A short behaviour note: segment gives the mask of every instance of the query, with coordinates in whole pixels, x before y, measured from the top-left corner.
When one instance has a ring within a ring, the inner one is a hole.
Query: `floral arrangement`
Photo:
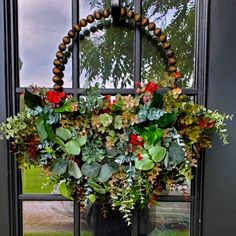
[[[149,81],[146,85],[137,84],[137,92],[135,96],[122,96],[118,94],[114,97],[101,95],[97,84],[93,87],[88,88],[78,101],[72,96],[59,91],[33,89],[33,93],[25,90],[22,108],[20,113],[7,119],[6,123],[0,125],[1,138],[11,139],[14,153],[19,163],[20,168],[26,168],[31,165],[42,167],[50,176],[50,183],[59,184],[61,193],[69,198],[79,200],[83,206],[96,201],[109,202],[113,208],[117,208],[122,212],[127,223],[131,223],[132,210],[137,206],[146,207],[152,207],[156,202],[158,194],[167,189],[175,189],[189,181],[193,178],[193,167],[196,167],[201,149],[212,147],[211,134],[218,134],[223,143],[227,144],[227,137],[225,125],[225,120],[233,118],[226,114],[221,114],[217,111],[212,111],[194,103],[177,87],[170,89],[164,94],[159,94],[157,81]],[[179,76],[177,72],[172,77]]]

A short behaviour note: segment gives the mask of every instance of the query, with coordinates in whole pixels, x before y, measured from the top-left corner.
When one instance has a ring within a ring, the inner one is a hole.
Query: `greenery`
[[[24,236],[72,236],[75,234],[71,233],[24,233]],[[88,232],[82,231],[80,235],[83,236],[92,236],[92,233]]]
[[[3,138],[13,138],[14,152],[21,168],[27,168],[31,165],[43,168],[48,177],[48,186],[58,184],[60,193],[71,199],[79,200],[82,207],[94,201],[107,202],[114,208],[118,208],[122,212],[127,223],[131,225],[131,216],[135,206],[143,207],[147,206],[152,207],[156,202],[157,195],[163,190],[177,188],[193,178],[192,167],[196,166],[200,151],[205,148],[211,147],[212,143],[211,137],[215,132],[222,139],[223,143],[227,144],[227,135],[224,120],[233,118],[231,116],[207,109],[190,101],[187,96],[183,95],[180,88],[174,88],[162,95],[157,92],[159,80],[142,85],[138,85],[136,96],[122,96],[117,94],[113,100],[110,96],[100,96],[98,85],[88,88],[83,96],[78,102],[74,97],[63,92],[45,91],[26,92],[24,97],[25,103],[21,113],[7,119],[6,123],[1,124],[0,131]],[[176,74],[172,74],[169,79],[175,80]],[[21,121],[23,125],[19,125],[19,116]]]

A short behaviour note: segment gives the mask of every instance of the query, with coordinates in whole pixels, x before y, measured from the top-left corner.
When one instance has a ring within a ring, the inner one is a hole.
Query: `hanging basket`
[[[50,176],[50,183],[59,184],[59,190],[65,196],[80,202],[82,208],[95,201],[109,204],[113,209],[119,209],[127,223],[131,225],[131,216],[134,209],[141,207],[151,207],[157,202],[158,196],[164,190],[178,189],[182,187],[184,194],[187,194],[184,187],[193,177],[192,170],[197,166],[200,150],[212,146],[211,135],[217,133],[224,143],[228,143],[224,120],[232,117],[205,108],[190,101],[187,96],[183,95],[181,89],[176,86],[176,82],[180,77],[176,67],[176,59],[167,38],[155,24],[139,14],[125,8],[120,8],[119,17],[131,19],[139,26],[149,30],[151,35],[159,40],[166,53],[168,64],[168,79],[169,89],[163,95],[158,92],[159,81],[155,80],[149,81],[145,84],[135,84],[137,92],[135,96],[122,96],[118,94],[113,98],[109,96],[102,96],[98,85],[86,89],[84,95],[79,100],[63,92],[63,73],[68,57],[71,53],[70,45],[74,43],[76,38],[82,38],[81,29],[86,26],[102,19],[110,17],[110,10],[98,11],[75,24],[60,44],[54,62],[53,75],[54,89],[49,91],[34,89],[34,94],[26,89],[24,97],[25,106],[21,113],[8,119],[6,123],[0,125],[0,131],[4,138],[12,139],[14,146],[13,150],[19,162],[21,168],[30,165],[41,166]],[[93,25],[86,30],[87,34],[97,31],[101,24]]]

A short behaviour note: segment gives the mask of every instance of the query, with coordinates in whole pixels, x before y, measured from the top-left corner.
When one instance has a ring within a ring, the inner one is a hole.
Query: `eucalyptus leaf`
[[[52,166],[52,174],[59,175],[63,175],[67,170],[68,165],[68,161],[60,158],[60,159],[55,160],[55,161]]]
[[[68,166],[68,173],[75,178],[78,179],[82,177],[82,174],[80,169],[78,165],[73,161],[69,161]]]
[[[149,151],[150,156],[151,154],[152,159],[154,162],[158,162],[162,161],[165,156],[166,152],[166,148],[163,147],[159,145],[157,145],[155,146],[150,148]]]
[[[81,150],[79,143],[75,140],[70,140],[66,143],[65,148],[66,152],[71,155],[79,155]]]
[[[175,141],[173,142],[172,142],[169,148],[169,161],[170,161],[175,164],[177,164],[183,161],[184,161],[185,155],[185,154],[181,146]]]
[[[101,165],[96,162],[94,162],[90,164],[84,163],[82,167],[81,168],[82,173],[86,176],[89,177],[96,178],[99,174],[101,166]]]
[[[101,183],[102,181],[102,183],[107,181],[112,175],[114,173],[114,169],[109,165],[107,164],[105,164],[101,166],[100,172],[98,177],[97,178]]]
[[[85,144],[87,140],[87,135],[82,135],[78,137],[77,140],[81,148],[84,144],[85,146]]]
[[[154,162],[150,159],[143,159],[141,160],[135,159],[135,168],[139,170],[145,170],[143,171],[151,170],[154,166]]]
[[[71,131],[68,129],[61,127],[60,127],[56,129],[56,135],[64,141],[68,141],[66,140],[71,139],[72,135]]]

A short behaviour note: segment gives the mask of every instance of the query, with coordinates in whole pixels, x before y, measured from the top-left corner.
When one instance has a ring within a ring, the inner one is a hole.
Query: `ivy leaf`
[[[160,118],[158,121],[159,127],[164,128],[170,127],[171,126],[175,123],[176,119],[177,118],[175,113],[173,112],[171,113],[166,113],[161,117]]]
[[[58,175],[62,175],[66,172],[68,164],[68,161],[60,158],[56,160],[55,161],[52,166],[52,174]]]
[[[72,136],[71,131],[65,128],[61,127],[60,127],[56,129],[56,135],[63,140],[66,141],[69,139],[71,139]]]
[[[94,162],[90,164],[84,163],[82,167],[81,168],[82,173],[86,176],[88,177],[95,178],[98,176],[101,168],[101,165],[96,162]]]
[[[150,107],[159,108],[160,108],[163,101],[163,96],[162,95],[158,93],[154,93],[153,96],[150,106]]]
[[[25,90],[24,101],[27,106],[31,109],[35,109],[38,106],[42,107],[43,106],[43,102],[41,98],[41,97],[38,96],[30,92],[26,89]]]
[[[42,116],[36,119],[36,125],[37,131],[41,140],[42,141],[46,139],[47,137],[48,139],[48,134],[45,127],[45,120],[44,116]]]
[[[101,182],[102,182],[102,183],[107,181],[112,175],[114,173],[114,169],[109,165],[108,164],[104,164],[103,166],[102,164],[99,175],[97,179]]]
[[[180,145],[176,142],[172,142],[169,148],[169,161],[175,164],[177,164],[183,161],[184,159],[185,154],[183,150]]]
[[[66,152],[70,155],[79,155],[81,150],[79,143],[75,140],[71,140],[67,142],[65,146],[65,148]]]
[[[78,165],[73,161],[69,161],[68,166],[68,173],[75,178],[78,179],[82,177],[82,174],[80,169]]]
[[[152,147],[149,149],[149,153],[152,157],[152,159],[154,162],[158,162],[162,161],[165,156],[166,152],[166,148],[163,147],[159,145],[155,145],[157,146]]]

